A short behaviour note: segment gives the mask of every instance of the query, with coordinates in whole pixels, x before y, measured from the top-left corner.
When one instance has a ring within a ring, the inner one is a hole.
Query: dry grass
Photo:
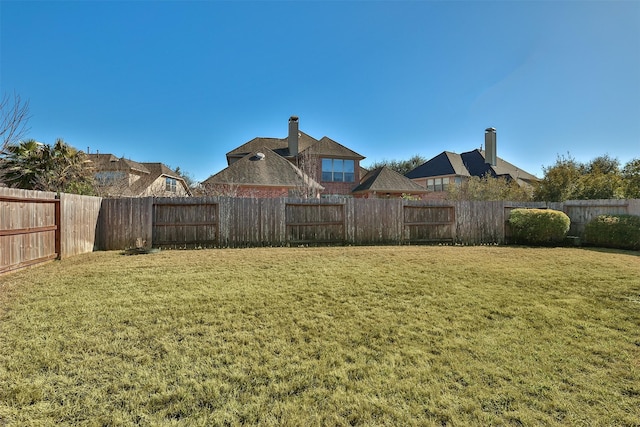
[[[541,249],[502,247],[349,247],[176,251],[129,257],[113,252],[89,254],[0,277],[0,425],[398,425],[638,425],[640,421],[640,259],[638,253],[573,249]]]

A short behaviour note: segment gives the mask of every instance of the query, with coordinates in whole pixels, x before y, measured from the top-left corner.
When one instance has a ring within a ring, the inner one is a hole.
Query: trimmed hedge
[[[511,227],[512,235],[512,240],[516,243],[536,245],[552,245],[562,243],[570,227],[570,219],[564,212],[548,209],[529,209],[519,208],[511,211],[508,221]]]
[[[623,249],[640,250],[640,216],[617,214],[619,215],[600,215],[588,223],[585,228],[585,243],[596,246]]]

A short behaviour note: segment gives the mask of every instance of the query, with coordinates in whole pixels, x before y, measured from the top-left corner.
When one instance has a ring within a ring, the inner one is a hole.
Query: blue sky
[[[385,159],[405,159],[417,153],[429,159],[443,151],[464,152],[481,147],[485,127],[497,128],[498,156],[540,177],[544,166],[551,166],[559,155],[570,155],[582,162],[607,153],[623,163],[640,156],[640,1],[134,1],[0,1],[0,91],[19,94],[31,102],[30,137],[49,143],[60,137],[79,149],[113,154],[144,162],[161,162],[188,172],[199,181],[226,167],[225,153],[257,136],[286,137],[289,116],[300,116],[300,130],[318,138],[326,135],[366,157],[362,165]]]

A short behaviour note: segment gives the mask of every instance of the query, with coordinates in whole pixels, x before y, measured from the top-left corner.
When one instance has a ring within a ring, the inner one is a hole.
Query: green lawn
[[[127,257],[115,252],[87,254],[0,277],[0,426],[45,425],[288,425],[292,426],[375,425],[409,426],[414,425],[640,425],[640,253],[565,248],[475,247],[403,247],[278,248],[165,252]]]

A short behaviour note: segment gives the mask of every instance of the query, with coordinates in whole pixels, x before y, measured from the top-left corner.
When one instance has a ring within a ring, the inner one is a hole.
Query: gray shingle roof
[[[134,172],[141,177],[131,185],[124,187],[121,184],[109,187],[117,194],[124,196],[139,196],[145,193],[145,190],[156,181],[159,177],[164,176],[176,179],[185,189],[188,194],[192,194],[185,180],[177,173],[161,163],[142,163],[123,158],[119,158],[111,154],[87,154],[88,158],[93,162],[96,172],[107,171],[119,171],[127,173]]]
[[[474,176],[481,177],[487,174],[495,177],[500,176],[505,176],[511,179],[529,182],[539,181],[537,177],[515,166],[499,157],[498,158],[495,166],[485,163],[485,152],[477,149],[472,151],[459,154],[448,152],[444,152],[434,157],[406,174],[405,176],[410,179],[450,175],[465,176]]]
[[[362,179],[360,184],[351,192],[355,193],[369,191],[393,193],[426,193],[427,190],[399,173],[387,167],[384,166],[371,171]]]
[[[243,185],[266,186],[277,186],[290,188],[294,188],[302,186],[314,188],[320,190],[324,188],[319,184],[286,159],[267,147],[263,147],[247,154],[224,169],[216,174],[203,181],[203,185],[212,184],[228,184]],[[260,156],[260,152],[265,157]]]
[[[229,164],[231,163],[231,159],[239,159],[251,153],[255,153],[266,148],[284,157],[289,157],[288,138],[257,137],[234,149],[226,154]],[[316,144],[319,141],[303,132],[299,131],[298,147],[300,152],[305,150],[312,145]]]
[[[299,130],[298,148],[300,155],[311,154],[321,156],[332,157],[349,158],[362,160],[364,157],[357,153],[345,147],[339,143],[325,136],[318,140]],[[254,153],[265,148],[269,149],[283,157],[290,157],[287,138],[279,138],[257,137],[238,147],[226,154],[229,165],[234,161],[245,156],[250,153]]]

